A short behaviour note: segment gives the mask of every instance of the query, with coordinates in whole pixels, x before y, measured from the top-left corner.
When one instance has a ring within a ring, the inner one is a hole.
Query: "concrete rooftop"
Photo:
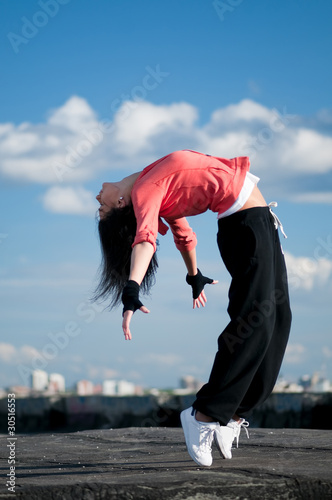
[[[115,499],[195,500],[238,499],[304,499],[320,500],[332,498],[332,431],[295,429],[251,429],[249,441],[242,430],[239,449],[233,449],[233,459],[224,461],[214,447],[214,463],[209,469],[196,466],[187,453],[182,428],[135,428],[94,430],[70,433],[16,435],[16,485],[15,494],[8,492],[5,483],[9,467],[8,460],[7,435],[1,435],[1,459],[2,483],[0,487],[0,499],[24,498],[33,500],[48,499]]]

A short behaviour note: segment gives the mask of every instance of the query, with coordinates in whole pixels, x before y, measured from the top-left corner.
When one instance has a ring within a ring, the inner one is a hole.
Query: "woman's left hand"
[[[199,296],[195,299],[193,299],[193,309],[198,308],[200,308],[200,306],[205,307],[205,302],[206,304],[207,300],[204,289],[203,289]],[[210,284],[216,284],[219,282],[216,280],[212,280],[214,281]]]
[[[204,308],[207,301],[206,296],[204,290],[205,285],[210,284],[216,284],[219,282],[216,280],[214,280],[205,276],[204,277],[198,268],[196,275],[191,275],[187,274],[186,278],[186,282],[192,287],[193,303],[193,308],[200,308],[200,304]]]

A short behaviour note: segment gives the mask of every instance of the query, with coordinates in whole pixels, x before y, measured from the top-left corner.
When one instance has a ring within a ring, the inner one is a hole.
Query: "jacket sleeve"
[[[156,241],[160,224],[160,220],[159,213],[162,200],[162,193],[159,189],[151,189],[149,193],[144,190],[136,190],[132,197],[132,201],[137,223],[136,235],[132,247],[141,242],[147,242],[151,243],[156,251]],[[164,229],[163,234],[167,233]]]
[[[189,251],[195,248],[197,244],[197,240],[196,235],[193,231],[185,217],[177,219],[173,219],[175,220],[164,218],[169,225],[171,229],[176,247],[180,251]]]

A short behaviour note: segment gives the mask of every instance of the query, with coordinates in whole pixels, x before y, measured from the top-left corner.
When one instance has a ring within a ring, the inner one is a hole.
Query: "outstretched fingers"
[[[205,307],[205,302],[206,304],[207,300],[204,290],[203,290],[198,297],[199,298],[193,299],[193,309],[198,308],[200,308],[200,306]]]
[[[193,299],[193,309],[198,308],[200,308],[200,306],[205,307],[205,305],[207,301],[206,295],[204,289],[203,289],[199,296],[195,299]],[[213,280],[213,282],[209,284],[217,284],[218,282],[218,280]]]
[[[131,340],[132,338],[130,329],[130,325],[131,319],[133,315],[133,311],[129,310],[128,310],[124,312],[123,316],[122,327],[125,338],[125,340]]]
[[[130,323],[134,312],[130,310],[126,310],[123,315],[122,327],[125,338],[125,340],[131,340],[132,338],[131,332],[130,329]],[[148,313],[150,312],[148,308],[146,306],[142,305],[139,309],[140,311],[144,313]]]

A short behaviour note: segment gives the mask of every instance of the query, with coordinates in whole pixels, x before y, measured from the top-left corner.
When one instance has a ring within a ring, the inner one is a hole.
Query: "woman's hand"
[[[200,308],[200,305],[202,305],[202,307],[205,307],[205,302],[206,304],[207,300],[204,290],[202,290],[202,291],[198,297],[199,298],[193,299],[193,309],[198,308]],[[209,284],[217,284],[218,282],[217,280],[213,280],[213,282]]]
[[[186,280],[188,284],[192,287],[193,297],[193,308],[200,308],[200,306],[204,307],[207,300],[204,290],[204,286],[207,284],[217,284],[218,281],[206,277],[202,275],[198,268],[196,275],[192,276],[187,274]]]
[[[123,329],[125,340],[131,340],[132,338],[131,332],[130,329],[130,324],[134,311],[130,310],[126,310],[123,315],[122,329]],[[143,305],[138,309],[144,313],[149,313],[150,311]]]

